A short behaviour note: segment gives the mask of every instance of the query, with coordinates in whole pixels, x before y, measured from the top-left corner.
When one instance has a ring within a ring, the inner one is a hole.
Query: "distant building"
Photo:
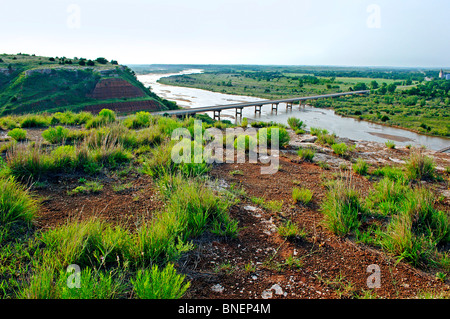
[[[443,79],[450,80],[450,73],[444,73],[443,69],[441,69],[439,75],[439,79]]]

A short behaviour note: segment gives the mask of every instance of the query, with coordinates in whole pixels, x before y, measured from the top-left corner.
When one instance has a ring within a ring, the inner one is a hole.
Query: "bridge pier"
[[[220,116],[221,110],[215,110],[213,111],[214,113],[213,119],[216,120],[216,117],[219,122],[220,120]]]
[[[262,105],[255,105],[255,115],[257,113],[261,114],[261,111]]]
[[[241,119],[242,117],[242,112],[243,108],[236,108],[236,112],[235,115],[237,119],[238,116],[238,114]]]
[[[286,105],[286,109],[287,111],[289,107],[292,111],[293,103],[294,102],[287,102]]]
[[[271,110],[272,113],[275,109],[276,114],[278,110],[278,103],[272,103]]]

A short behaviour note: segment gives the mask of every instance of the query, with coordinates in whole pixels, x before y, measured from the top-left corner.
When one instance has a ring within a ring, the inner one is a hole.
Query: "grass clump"
[[[299,119],[293,117],[289,117],[291,118],[288,118],[287,122],[290,128],[295,131],[296,134],[304,134],[305,132],[304,128],[305,126],[304,122]]]
[[[369,166],[367,162],[361,158],[358,158],[356,162],[356,163],[353,164],[353,168],[354,172],[360,175],[365,175],[369,172],[368,171]]]
[[[85,185],[79,186],[68,192],[69,195],[82,194],[91,194],[98,193],[103,190],[104,185],[98,182],[94,181],[88,181],[84,183],[86,184]]]
[[[432,158],[425,155],[419,150],[416,150],[411,153],[409,158],[406,162],[405,168],[406,168],[407,175],[410,179],[417,180],[425,180],[429,179],[431,180],[435,178],[435,168],[436,166]]]
[[[295,187],[292,191],[292,197],[294,201],[294,203],[298,203],[299,202],[306,205],[310,203],[312,199],[313,195],[313,193],[311,190],[304,188],[299,188]]]
[[[290,138],[289,134],[285,128],[278,126],[273,126],[269,127],[264,127],[258,130],[257,137],[259,143],[263,142],[261,141],[266,141],[268,146],[277,147],[275,146],[283,147],[287,146],[289,144]],[[276,137],[276,136],[278,132],[278,139],[274,137]],[[272,142],[274,142],[273,146]],[[274,139],[274,141],[271,140]]]
[[[316,152],[313,149],[309,148],[300,148],[298,151],[298,156],[303,160],[308,162],[312,162]]]
[[[19,128],[15,128],[11,130],[10,130],[7,135],[13,139],[17,141],[21,141],[26,140],[27,136],[27,134],[26,130]]]
[[[50,118],[46,117],[47,116],[33,114],[29,114],[29,115],[22,116],[20,120],[20,127],[25,128],[35,128],[46,127],[50,125]]]
[[[69,129],[61,126],[56,126],[58,127],[52,127],[42,132],[42,137],[47,141],[52,144],[59,144],[66,140],[69,137],[70,131]]]
[[[306,235],[304,230],[300,229],[298,225],[289,220],[279,227],[277,231],[280,236],[287,239],[294,239],[299,237],[302,238]]]
[[[328,229],[339,236],[344,236],[350,233],[359,227],[360,223],[359,216],[364,210],[358,194],[352,185],[343,181],[335,181],[337,182],[331,185],[321,206],[321,211],[323,212],[325,219],[325,224]]]
[[[127,128],[134,129],[146,128],[155,123],[155,119],[154,118],[149,112],[141,111],[131,116],[124,120],[124,124]]]
[[[107,109],[102,109],[97,116],[93,118],[86,122],[85,127],[86,129],[95,128],[107,125],[112,123],[116,121],[116,115],[114,111]]]
[[[385,142],[385,146],[389,149],[395,149],[396,145],[394,141],[389,140]]]
[[[138,299],[177,299],[182,298],[185,293],[190,286],[190,282],[185,282],[185,276],[177,274],[173,264],[168,264],[164,269],[160,270],[157,265],[153,265],[151,269],[142,269],[138,271],[136,277],[130,280],[133,286],[133,290]]]
[[[30,194],[28,190],[11,177],[6,178],[0,178],[0,244],[5,240],[11,237],[11,230],[16,225],[21,224],[27,228],[28,228],[38,212],[38,203]],[[21,230],[18,227],[17,230]]]

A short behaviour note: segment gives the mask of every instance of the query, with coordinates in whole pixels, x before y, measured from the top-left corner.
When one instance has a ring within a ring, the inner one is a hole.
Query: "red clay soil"
[[[339,238],[324,227],[322,214],[319,210],[319,205],[325,194],[325,189],[320,182],[333,179],[333,171],[321,169],[318,165],[306,163],[296,163],[287,158],[280,157],[281,168],[275,175],[260,175],[260,164],[222,164],[214,169],[211,175],[230,184],[242,185],[249,197],[263,197],[269,200],[284,200],[282,212],[276,213],[268,211],[259,207],[252,211],[257,206],[248,200],[232,207],[231,215],[239,221],[240,232],[237,238],[232,240],[225,240],[218,238],[202,238],[196,241],[197,249],[185,257],[180,263],[180,270],[186,273],[192,284],[186,298],[258,298],[269,297],[273,299],[284,298],[292,299],[347,298],[362,296],[366,293],[378,298],[414,298],[424,292],[449,293],[449,285],[436,280],[434,270],[418,270],[403,262],[397,264],[383,252],[360,244],[355,244],[352,239]],[[276,231],[276,227],[282,224],[287,219],[291,219],[307,231],[305,238],[288,241],[284,240]],[[293,203],[291,194],[293,186],[308,188],[314,192],[312,203],[306,206]],[[369,289],[367,285],[367,278],[372,274],[367,272],[368,265],[377,264],[381,271],[381,288]],[[353,174],[351,178],[364,197],[372,185],[366,178]],[[281,266],[289,255],[301,259],[301,266],[297,267]],[[252,264],[256,269],[249,271],[245,270],[246,264]],[[237,170],[243,174],[229,174]]]
[[[39,187],[34,187],[37,194],[42,200],[41,210],[36,221],[37,227],[43,229],[55,227],[64,223],[69,220],[80,220],[88,219],[94,216],[114,224],[128,226],[131,230],[144,220],[151,219],[153,212],[163,209],[164,203],[161,202],[155,192],[153,182],[149,177],[143,176],[131,176],[124,180],[117,177],[104,177],[96,180],[104,186],[100,192],[87,194],[83,193],[70,195],[69,192],[78,186],[84,185],[79,181],[79,176],[74,176],[68,179],[66,175],[62,178],[55,177],[42,185],[38,184]],[[122,189],[113,188],[119,185],[127,185]]]
[[[350,298],[367,294],[379,298],[414,298],[424,292],[449,294],[449,285],[435,279],[436,269],[416,269],[403,262],[397,263],[379,250],[354,243],[353,238],[341,238],[328,231],[322,224],[323,216],[319,208],[326,191],[321,182],[333,179],[333,170],[324,170],[315,164],[299,162],[282,156],[280,160],[280,170],[274,175],[260,175],[261,164],[222,164],[214,167],[210,175],[228,185],[235,184],[244,187],[248,197],[263,197],[269,200],[279,200],[284,202],[282,212],[273,212],[257,206],[247,199],[231,207],[229,214],[239,222],[240,230],[236,239],[226,239],[208,233],[194,240],[196,248],[182,257],[177,264],[178,270],[186,275],[192,284],[185,297],[192,299],[254,299],[268,298],[277,299],[319,299]],[[84,219],[94,215],[114,223],[124,224],[134,228],[141,218],[151,218],[152,214],[164,209],[164,204],[159,198],[151,178],[128,173],[126,180],[114,175],[99,179],[105,188],[97,194],[86,194],[70,195],[66,193],[80,185],[79,176],[55,178],[35,190],[40,197],[44,198],[37,224],[39,228],[55,227],[72,218]],[[288,219],[292,220],[305,229],[307,234],[303,239],[285,240],[277,233],[276,228]],[[292,203],[292,190],[293,186],[308,188],[314,192],[312,203],[306,206]],[[367,266],[377,264],[381,271],[381,288],[369,289],[367,285]],[[351,178],[363,196],[369,192],[373,182],[353,173]],[[298,267],[285,265],[285,259],[292,256],[301,260]],[[112,185],[131,183],[132,187],[121,191],[115,191]],[[238,169],[242,174],[229,174]]]
[[[145,93],[140,89],[125,80],[118,78],[108,78],[104,79],[101,79],[96,85],[92,93],[87,96],[96,99],[104,99],[125,98],[129,98],[144,97]]]

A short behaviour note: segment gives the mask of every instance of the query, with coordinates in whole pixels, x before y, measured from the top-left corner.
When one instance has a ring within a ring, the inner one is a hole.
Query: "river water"
[[[307,128],[312,127],[324,128],[340,137],[356,140],[374,141],[383,143],[389,140],[395,141],[396,145],[403,146],[410,144],[416,146],[425,146],[430,149],[437,150],[450,146],[450,139],[423,135],[401,129],[393,128],[351,118],[343,117],[335,114],[333,110],[307,106],[300,108],[295,104],[292,109],[286,110],[285,104],[279,104],[277,113],[271,113],[271,105],[263,105],[261,114],[254,114],[254,107],[243,108],[243,116],[250,120],[269,121],[286,124],[289,117],[295,117],[300,119],[306,124]],[[259,98],[219,93],[199,89],[166,85],[156,82],[161,78],[176,75],[202,73],[198,68],[175,73],[138,75],[138,79],[146,86],[150,86],[152,91],[158,95],[168,100],[175,101],[180,107],[202,107],[264,100]],[[221,119],[228,119],[235,123],[235,109],[221,111]],[[211,117],[213,112],[207,112]]]

